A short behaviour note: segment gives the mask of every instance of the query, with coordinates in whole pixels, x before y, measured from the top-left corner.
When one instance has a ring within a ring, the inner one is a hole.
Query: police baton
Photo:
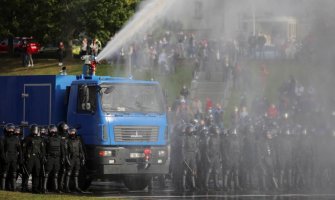
[[[185,160],[184,161],[185,164],[194,175],[195,176],[197,176],[196,172],[191,168]]]
[[[21,166],[22,170],[22,175],[30,176],[29,175],[29,173],[25,165],[26,164],[22,164]]]
[[[44,176],[45,178],[45,173],[46,175],[45,170],[45,163],[42,163],[41,168],[43,178]]]

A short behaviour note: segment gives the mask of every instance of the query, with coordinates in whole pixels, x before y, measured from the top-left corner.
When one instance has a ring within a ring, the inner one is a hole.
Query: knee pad
[[[79,176],[79,171],[75,171],[77,172],[74,172],[74,176],[77,177]]]

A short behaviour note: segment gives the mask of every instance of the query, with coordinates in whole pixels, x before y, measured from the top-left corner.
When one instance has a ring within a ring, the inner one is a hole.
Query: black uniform
[[[40,182],[40,178],[41,162],[44,158],[45,154],[45,145],[42,138],[36,134],[32,131],[32,134],[24,139],[23,144],[23,153],[26,167],[27,171],[28,174],[25,174],[22,185],[22,190],[27,190],[28,184],[29,175],[32,174],[32,192],[36,193],[39,192],[40,186],[39,187]],[[36,125],[37,130],[38,132],[38,128]]]
[[[60,168],[61,161],[63,164],[64,162],[64,144],[61,137],[57,135],[57,132],[50,132],[50,135],[46,141],[45,145],[47,162],[46,161],[45,175],[43,189],[45,192],[47,188],[48,177],[52,171],[54,174],[54,188],[56,192],[59,192],[58,183],[58,175]],[[57,130],[58,129],[54,130],[57,131]]]
[[[4,168],[3,169],[2,180],[1,189],[4,190],[5,188],[7,175],[10,171],[11,173],[11,180],[12,190],[16,190],[16,180],[18,164],[22,161],[22,151],[20,141],[14,134],[14,129],[15,127],[11,125],[6,125],[5,130],[6,131],[4,131],[6,135],[2,142],[1,147],[1,157],[3,164]]]
[[[182,156],[180,152],[182,151],[182,137],[183,137],[182,133],[184,124],[180,122],[180,123],[175,126],[174,129],[173,133],[171,136],[171,164],[170,164],[172,176],[172,181],[174,186],[176,190],[178,190],[182,188],[182,170],[179,170],[182,168],[182,164],[180,161],[182,160]]]
[[[67,171],[65,185],[66,191],[69,192],[69,183],[71,175],[75,176],[74,177],[75,188],[77,192],[82,192],[80,188],[79,189],[78,179],[79,173],[81,166],[85,164],[85,155],[83,149],[83,145],[79,137],[76,136],[76,130],[74,129],[70,129],[69,132],[69,139],[67,140],[66,147],[66,151]]]
[[[66,147],[65,146],[67,142],[68,136],[68,132],[69,126],[64,122],[60,122],[58,125],[58,132],[62,140],[62,146]],[[67,170],[65,165],[61,165],[63,166],[60,166],[59,177],[58,182],[59,188],[62,192],[64,189],[64,182],[66,174],[66,170]]]
[[[239,172],[241,156],[241,146],[240,139],[237,133],[237,129],[234,129],[228,136],[227,138],[229,143],[227,153],[228,157],[226,165],[227,169],[226,174],[225,172],[224,183],[225,189],[229,189],[231,185],[231,181],[233,180],[234,186],[233,190],[238,190],[240,189],[239,178]]]
[[[206,145],[206,159],[208,163],[208,167],[207,165],[206,170],[205,189],[206,187],[207,190],[209,182],[211,173],[212,174],[214,178],[214,186],[217,191],[220,187],[218,178],[221,161],[221,155],[220,148],[221,142],[219,132],[220,134],[220,128],[217,126],[211,126],[209,130],[209,135],[207,136]]]
[[[277,190],[278,186],[278,183],[275,174],[275,168],[276,160],[277,158],[275,149],[274,144],[271,133],[267,132],[267,138],[260,140],[258,146],[259,165],[259,169],[261,173],[262,178],[262,182],[261,184],[263,188],[263,190],[267,190],[271,188],[268,186],[274,186]]]
[[[206,170],[208,165],[207,152],[206,153],[207,140],[209,132],[208,127],[204,125],[200,127],[199,126],[198,135],[198,146],[199,152],[197,158],[197,186],[202,189],[206,189],[206,175],[207,171]]]
[[[186,187],[187,179],[190,178],[191,184],[190,189],[193,190],[195,189],[195,185],[196,167],[196,156],[198,152],[198,141],[196,135],[194,134],[195,128],[191,125],[190,125],[186,127],[185,133],[182,144],[182,150],[183,160],[182,158],[183,166],[183,173],[184,171],[182,183],[183,183],[183,189],[186,190]]]

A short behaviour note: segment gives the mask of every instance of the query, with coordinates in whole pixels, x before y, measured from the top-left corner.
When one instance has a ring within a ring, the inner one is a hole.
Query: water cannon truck
[[[153,176],[168,173],[169,164],[167,119],[164,95],[158,82],[152,81],[134,80],[120,77],[98,76],[91,76],[35,75],[33,76],[0,76],[0,93],[1,97],[0,121],[3,125],[7,123],[20,124],[27,127],[31,124],[46,126],[64,121],[71,127],[77,128],[79,134],[85,145],[87,163],[80,173],[80,182],[82,189],[88,188],[93,180],[122,180],[130,190],[140,190],[146,188]],[[29,134],[28,128],[24,128],[25,135]]]

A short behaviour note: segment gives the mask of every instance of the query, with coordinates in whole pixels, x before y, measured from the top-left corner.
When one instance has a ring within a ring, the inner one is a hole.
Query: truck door
[[[23,122],[25,122],[29,124],[35,123],[41,125],[49,125],[51,122],[51,84],[24,84],[24,91],[22,95],[23,101]]]

